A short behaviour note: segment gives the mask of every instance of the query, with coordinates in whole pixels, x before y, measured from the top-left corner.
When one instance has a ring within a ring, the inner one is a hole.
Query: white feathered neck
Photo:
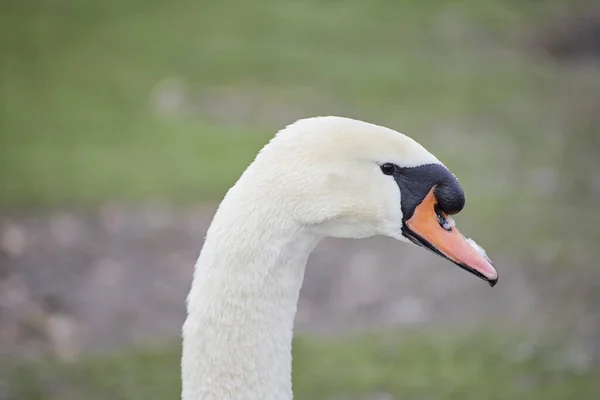
[[[320,238],[306,231],[294,222],[268,198],[260,199],[259,188],[251,187],[249,175],[254,172],[250,168],[236,185],[230,190],[220,206],[209,229],[204,246],[196,265],[192,287],[188,297],[188,316],[183,328],[182,400],[243,400],[292,400],[291,373],[291,348],[293,324],[307,259]]]

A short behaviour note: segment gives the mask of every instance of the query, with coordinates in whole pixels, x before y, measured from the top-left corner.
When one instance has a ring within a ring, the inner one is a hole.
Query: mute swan
[[[196,265],[191,289],[187,298],[187,318],[183,326],[182,383],[182,400],[289,400],[293,398],[291,380],[291,350],[293,323],[308,256],[323,237],[358,238],[383,235],[424,247],[485,280],[494,287],[499,275],[482,249],[456,229],[451,215],[460,212],[465,202],[464,193],[458,181],[439,160],[411,138],[390,129],[361,121],[339,117],[317,117],[299,120],[283,129],[264,147],[221,202],[210,226]]]

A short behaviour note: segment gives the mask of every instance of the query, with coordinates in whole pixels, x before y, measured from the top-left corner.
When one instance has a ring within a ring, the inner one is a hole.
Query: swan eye
[[[380,168],[384,175],[393,175],[396,171],[397,167],[395,164],[389,163],[385,163],[380,166]]]
[[[436,218],[437,217],[439,225],[445,230],[448,231],[452,231],[452,229],[455,225],[455,223],[452,217],[448,216],[445,215],[441,210],[437,204],[435,207]]]

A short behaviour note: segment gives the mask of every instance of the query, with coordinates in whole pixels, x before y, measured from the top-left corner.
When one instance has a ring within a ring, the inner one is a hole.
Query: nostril
[[[453,218],[447,215],[440,209],[439,204],[434,205],[434,209],[439,225],[445,230],[451,232],[455,225]]]

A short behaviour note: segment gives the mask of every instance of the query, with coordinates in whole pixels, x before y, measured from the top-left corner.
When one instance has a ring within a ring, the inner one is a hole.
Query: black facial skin
[[[413,215],[417,206],[421,203],[429,192],[434,188],[434,195],[438,203],[437,207],[447,214],[455,214],[463,209],[465,202],[465,198],[464,193],[457,179],[444,167],[438,164],[428,164],[416,167],[402,168],[395,166],[392,175],[399,187],[401,194],[401,207],[403,215],[403,235],[416,244],[427,249],[444,258],[447,258],[443,254],[423,238],[408,228],[405,222],[409,220]],[[388,170],[383,172],[387,174]]]
[[[396,167],[393,176],[401,191],[401,206],[405,222],[411,218],[416,208],[430,191],[434,187],[434,195],[441,210],[445,213],[451,215],[455,214],[461,211],[465,204],[465,196],[462,188],[456,177],[452,174],[444,167],[438,164],[429,164],[410,168],[404,168]]]
[[[403,168],[391,163],[385,163],[380,166],[381,170],[385,175],[392,176],[398,185],[401,193],[401,206],[404,221],[408,221],[413,215],[418,205],[422,203],[425,198],[432,188],[434,189],[433,193],[437,203],[435,211],[444,213],[450,215],[456,214],[462,210],[465,204],[465,196],[461,186],[457,179],[444,166],[437,164],[430,164],[413,167],[407,167]]]
[[[449,215],[456,214],[464,208],[465,202],[464,192],[456,177],[440,164],[429,164],[416,167],[408,167],[402,168],[390,163],[380,165],[383,174],[393,176],[401,191],[401,207],[403,215],[402,232],[404,236],[419,246],[423,247],[444,258],[449,259],[426,240],[409,228],[406,223],[413,215],[417,206],[421,203],[429,192],[434,188],[434,195],[440,210]],[[482,274],[466,265],[449,260],[460,267],[482,279],[487,280]],[[497,281],[488,281],[491,286],[495,285]]]

